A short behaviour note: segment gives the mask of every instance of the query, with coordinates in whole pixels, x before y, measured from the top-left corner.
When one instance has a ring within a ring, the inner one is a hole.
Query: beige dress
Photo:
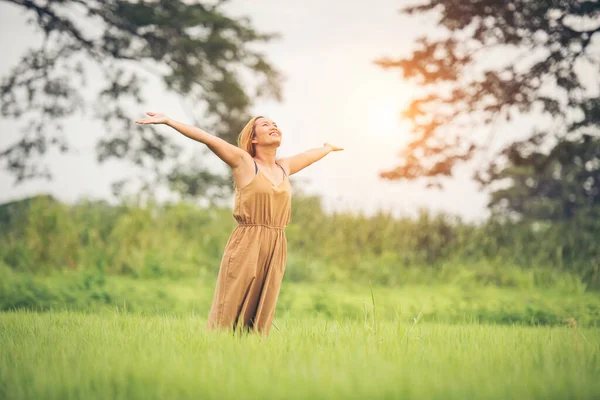
[[[210,330],[221,328],[245,328],[265,335],[269,334],[286,265],[287,242],[284,229],[289,222],[291,213],[291,186],[286,173],[282,168],[284,179],[280,185],[276,186],[260,171],[255,162],[255,176],[249,184],[241,189],[237,188],[233,215],[238,223],[227,242],[220,266],[217,282],[206,328]]]

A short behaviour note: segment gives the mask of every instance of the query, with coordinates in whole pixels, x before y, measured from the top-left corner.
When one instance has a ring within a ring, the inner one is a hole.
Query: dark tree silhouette
[[[184,99],[195,104],[194,115],[203,115],[199,125],[233,143],[248,117],[248,109],[254,99],[263,96],[280,97],[280,75],[252,45],[273,39],[275,35],[258,33],[246,18],[232,19],[222,12],[224,1],[207,1],[159,0],[153,1],[99,0],[0,0],[1,7],[18,7],[29,16],[29,24],[43,33],[43,41],[27,51],[9,73],[2,77],[0,89],[1,102],[0,113],[3,118],[17,120],[23,124],[23,129],[14,142],[0,151],[0,160],[17,181],[52,176],[42,157],[52,147],[64,152],[70,150],[70,140],[65,133],[65,119],[80,112],[90,111],[105,124],[105,133],[96,145],[99,162],[112,158],[130,161],[144,170],[157,172],[162,162],[176,157],[178,150],[171,138],[147,127],[138,126],[133,122],[145,111],[132,106],[143,102],[143,81],[148,72],[162,79],[167,89],[177,93]],[[183,180],[193,186],[193,173],[178,166],[165,177],[178,188]],[[196,179],[196,185],[224,184],[217,175],[202,169],[205,176]],[[90,82],[89,77],[92,70],[103,77],[100,82]],[[96,88],[97,97],[91,100],[85,97]]]
[[[598,153],[588,154],[586,147],[598,133],[600,121],[600,103],[597,99],[598,73],[600,69],[600,3],[596,1],[574,0],[504,0],[430,0],[400,10],[409,15],[426,15],[436,19],[445,34],[440,40],[425,36],[418,40],[418,47],[407,57],[399,59],[381,58],[375,62],[383,68],[399,70],[404,78],[423,87],[425,94],[413,100],[402,115],[413,122],[413,138],[407,147],[401,151],[399,166],[380,174],[384,179],[413,179],[424,176],[439,187],[440,177],[451,175],[455,165],[471,159],[487,146],[481,135],[489,129],[477,129],[485,125],[501,123],[526,113],[540,112],[554,119],[554,131],[532,132],[528,139],[512,145],[492,160],[486,170],[477,171],[476,177],[484,186],[505,178],[517,178],[511,171],[531,176],[534,181],[542,182],[553,167],[572,162],[578,157],[585,160],[579,175],[582,181],[567,183],[579,187],[578,193],[597,193],[600,182],[598,175]],[[514,200],[504,201],[512,211],[525,212],[525,207]],[[480,62],[488,57],[496,57],[498,64],[487,68]],[[496,193],[491,204],[497,206],[502,197],[507,198],[508,191]],[[570,215],[569,207],[562,203],[558,214]],[[541,149],[550,143],[560,143],[549,153]],[[530,191],[527,196],[539,196],[540,191]],[[586,67],[596,78],[589,81],[590,73],[584,73]],[[582,198],[575,202],[582,204],[591,200]]]
[[[514,213],[529,220],[538,220],[557,221],[574,219],[580,213],[578,220],[587,220],[594,223],[600,215],[600,139],[585,134],[578,140],[563,140],[554,146],[548,154],[536,150],[537,145],[543,140],[545,135],[537,134],[527,141],[515,143],[507,147],[503,152],[508,160],[508,165],[500,169],[489,171],[488,181],[504,181],[507,177],[511,183],[507,187],[495,190],[491,193],[490,206],[492,210],[505,214]]]

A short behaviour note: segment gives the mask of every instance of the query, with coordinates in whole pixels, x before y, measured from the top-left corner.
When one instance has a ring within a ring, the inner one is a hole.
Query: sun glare
[[[406,105],[397,99],[386,96],[385,97],[373,98],[369,101],[366,112],[366,122],[372,135],[384,139],[389,139],[390,142],[398,144],[404,142],[408,139],[408,133],[409,127],[407,121],[401,118],[401,113]]]
[[[404,84],[391,79],[387,80],[383,79],[370,81],[357,87],[352,98],[347,101],[347,111],[358,127],[361,134],[368,134],[368,137],[376,139],[377,146],[384,154],[386,146],[392,148],[396,151],[409,140],[410,126],[409,121],[401,118],[401,114],[410,100],[411,90]],[[356,139],[363,140],[365,136]]]
[[[400,129],[400,109],[398,105],[391,102],[377,101],[372,101],[369,106],[368,114],[369,123],[378,133],[387,135],[390,134],[397,134]]]

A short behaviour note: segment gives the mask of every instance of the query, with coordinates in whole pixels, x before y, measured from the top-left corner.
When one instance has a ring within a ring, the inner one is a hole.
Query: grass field
[[[571,283],[551,288],[475,286],[470,281],[428,285],[372,286],[367,282],[320,284],[292,283],[284,281],[277,306],[274,326],[268,339],[204,331],[214,287],[213,279],[147,279],[79,273],[38,276],[5,271],[0,287],[0,399],[150,399],[179,398],[202,399],[328,399],[345,398],[368,399],[389,398],[422,399],[600,399],[600,296]]]
[[[381,320],[397,319],[408,323],[421,312],[425,322],[442,322],[447,323],[476,322],[502,324],[543,325],[564,325],[568,319],[574,318],[581,327],[600,327],[600,296],[594,292],[585,292],[575,284],[552,288],[521,287],[517,288],[476,285],[470,282],[422,285],[411,284],[393,287],[375,286],[363,281],[344,283],[290,283],[284,279],[275,313],[279,317],[303,318],[317,315],[324,318],[362,320],[374,311]],[[206,316],[210,307],[215,285],[214,278],[176,280],[162,279],[136,279],[129,277],[79,273],[42,276],[12,272],[0,269],[0,311],[24,309],[43,311],[56,311],[65,310],[90,312],[111,311],[117,308],[144,315],[163,314],[182,316],[191,315]]]
[[[0,314],[0,399],[157,399],[162,398],[219,399],[326,399],[345,398],[368,399],[382,398],[445,399],[600,399],[600,333],[596,328],[560,327],[531,327],[502,325],[429,323],[418,320],[408,323],[399,319],[331,319],[320,317],[295,319],[288,315],[276,319],[277,326],[265,340],[253,335],[237,337],[224,333],[205,332],[205,318],[198,316],[138,315],[113,311],[91,314],[70,311],[43,313],[20,311]]]

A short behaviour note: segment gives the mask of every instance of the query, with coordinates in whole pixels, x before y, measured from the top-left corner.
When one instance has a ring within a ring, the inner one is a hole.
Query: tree
[[[589,81],[590,74],[581,73],[587,68],[596,76],[600,66],[599,53],[593,51],[600,39],[600,2],[584,0],[503,0],[428,0],[422,4],[410,6],[400,10],[409,15],[427,15],[435,18],[446,35],[440,39],[421,37],[417,42],[419,47],[407,57],[399,59],[381,58],[375,63],[384,68],[399,70],[404,78],[422,85],[425,95],[413,100],[402,115],[413,123],[413,139],[401,153],[399,166],[380,174],[384,179],[413,179],[426,176],[439,186],[439,177],[451,175],[455,165],[469,160],[486,148],[486,140],[469,133],[484,125],[501,123],[522,114],[537,111],[554,120],[555,131],[540,132],[502,152],[486,171],[476,171],[476,177],[484,186],[511,175],[504,168],[520,168],[521,173],[536,173],[541,171],[532,163],[544,154],[551,159],[543,161],[549,166],[559,160],[572,160],[574,155],[560,159],[565,151],[583,150],[584,145],[569,145],[564,141],[578,143],[584,135],[597,136],[600,122],[600,103],[595,99],[594,91],[586,90],[599,82]],[[485,68],[480,61],[494,56],[500,64]],[[552,142],[561,144],[550,153],[542,152],[542,148]],[[528,158],[519,158],[520,149],[535,152]],[[525,211],[512,202],[516,211]],[[518,159],[527,165],[514,164]],[[596,176],[594,185],[600,184]]]
[[[579,213],[583,212],[585,217],[595,222],[600,215],[600,139],[587,135],[578,140],[564,140],[555,145],[548,154],[537,151],[529,145],[543,139],[543,135],[534,135],[530,140],[515,143],[507,147],[503,152],[510,164],[497,172],[491,172],[490,180],[501,181],[507,178],[512,182],[508,187],[496,190],[491,194],[490,206],[503,214],[514,212],[523,217],[534,220],[560,221],[572,219]]]
[[[168,89],[197,104],[194,114],[204,113],[201,126],[233,143],[238,133],[249,118],[248,109],[255,98],[266,96],[281,99],[279,74],[252,45],[272,40],[276,35],[258,33],[246,18],[232,19],[222,12],[224,1],[146,0],[0,0],[10,6],[19,7],[30,17],[28,21],[43,33],[43,42],[28,50],[14,68],[2,79],[0,87],[1,113],[2,118],[24,121],[19,139],[0,152],[0,159],[18,183],[30,179],[51,176],[51,171],[42,162],[41,157],[52,148],[65,152],[70,150],[70,142],[64,130],[66,118],[91,109],[95,117],[104,122],[105,133],[97,144],[97,157],[100,162],[113,158],[131,162],[145,171],[153,171],[177,187],[184,175],[189,182],[198,171],[182,171],[180,165],[170,172],[159,171],[161,165],[177,157],[178,149],[171,137],[133,123],[140,113],[131,115],[131,106],[143,102],[143,75],[150,73],[161,79]],[[87,100],[90,70],[94,69],[103,76],[103,82],[91,82],[100,86],[95,100]],[[223,184],[222,179],[209,171],[199,169],[204,175],[196,180],[197,184]]]

